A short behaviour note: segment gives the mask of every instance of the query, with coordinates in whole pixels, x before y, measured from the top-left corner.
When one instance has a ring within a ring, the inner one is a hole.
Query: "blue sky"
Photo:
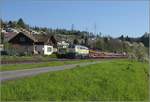
[[[1,0],[1,16],[3,20],[17,20],[22,17],[24,21],[28,24],[32,26],[37,26],[55,28],[62,28],[71,29],[71,25],[74,24],[74,29],[81,30],[87,30],[91,32],[95,32],[94,25],[96,25],[96,32],[102,32],[102,35],[110,35],[114,37],[120,36],[121,34],[128,35],[132,37],[135,37],[140,36],[144,34],[144,32],[149,32],[149,4],[148,0],[105,0],[107,1],[101,0],[68,0],[16,0]]]

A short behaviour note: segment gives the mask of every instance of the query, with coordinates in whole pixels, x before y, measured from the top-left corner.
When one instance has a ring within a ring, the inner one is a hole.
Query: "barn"
[[[50,36],[44,35],[31,34],[27,32],[20,32],[15,34],[13,34],[15,35],[11,37],[8,41],[12,46],[15,50],[16,48],[17,53],[32,54],[38,54],[51,55],[53,52],[53,47],[54,45],[52,41]]]

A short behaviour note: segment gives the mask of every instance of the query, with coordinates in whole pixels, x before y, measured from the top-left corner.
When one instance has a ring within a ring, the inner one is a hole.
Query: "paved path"
[[[92,64],[100,63],[100,61],[96,61],[94,62],[88,62],[84,63],[86,62],[82,63],[74,64],[59,66],[47,67],[40,68],[26,69],[22,70],[8,71],[4,71],[0,72],[0,81],[3,81],[16,79],[28,76],[38,75],[37,74],[48,72],[51,71],[55,71],[67,69],[71,69],[74,68],[79,65],[82,66],[84,66]]]

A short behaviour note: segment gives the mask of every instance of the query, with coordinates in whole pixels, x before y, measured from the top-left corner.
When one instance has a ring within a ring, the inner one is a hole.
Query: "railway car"
[[[90,49],[89,58],[127,58],[127,54],[125,53],[118,53],[108,52],[104,52],[91,50]]]
[[[88,47],[80,45],[70,45],[68,49],[67,56],[69,58],[78,58],[82,59],[90,57],[89,56],[89,51]]]

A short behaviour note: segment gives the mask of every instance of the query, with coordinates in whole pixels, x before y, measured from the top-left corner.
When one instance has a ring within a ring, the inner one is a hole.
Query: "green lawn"
[[[55,61],[43,62],[39,63],[27,64],[20,64],[6,65],[0,66],[1,71],[15,70],[26,69],[37,68],[44,67],[53,66],[57,66],[69,64],[72,64],[84,62],[90,62],[95,60],[74,60],[72,61]]]
[[[60,71],[55,72],[51,72],[35,76],[17,80],[13,81],[10,81],[2,83],[1,88],[1,97],[3,101],[12,101],[21,100],[27,101],[31,100],[34,101],[59,100],[57,101],[62,100],[60,101],[66,100],[70,100],[79,101],[77,100],[86,101],[148,101],[148,67],[148,63],[132,62],[125,60],[113,60],[111,61],[105,61],[101,63],[80,68],[80,66],[77,68]]]

